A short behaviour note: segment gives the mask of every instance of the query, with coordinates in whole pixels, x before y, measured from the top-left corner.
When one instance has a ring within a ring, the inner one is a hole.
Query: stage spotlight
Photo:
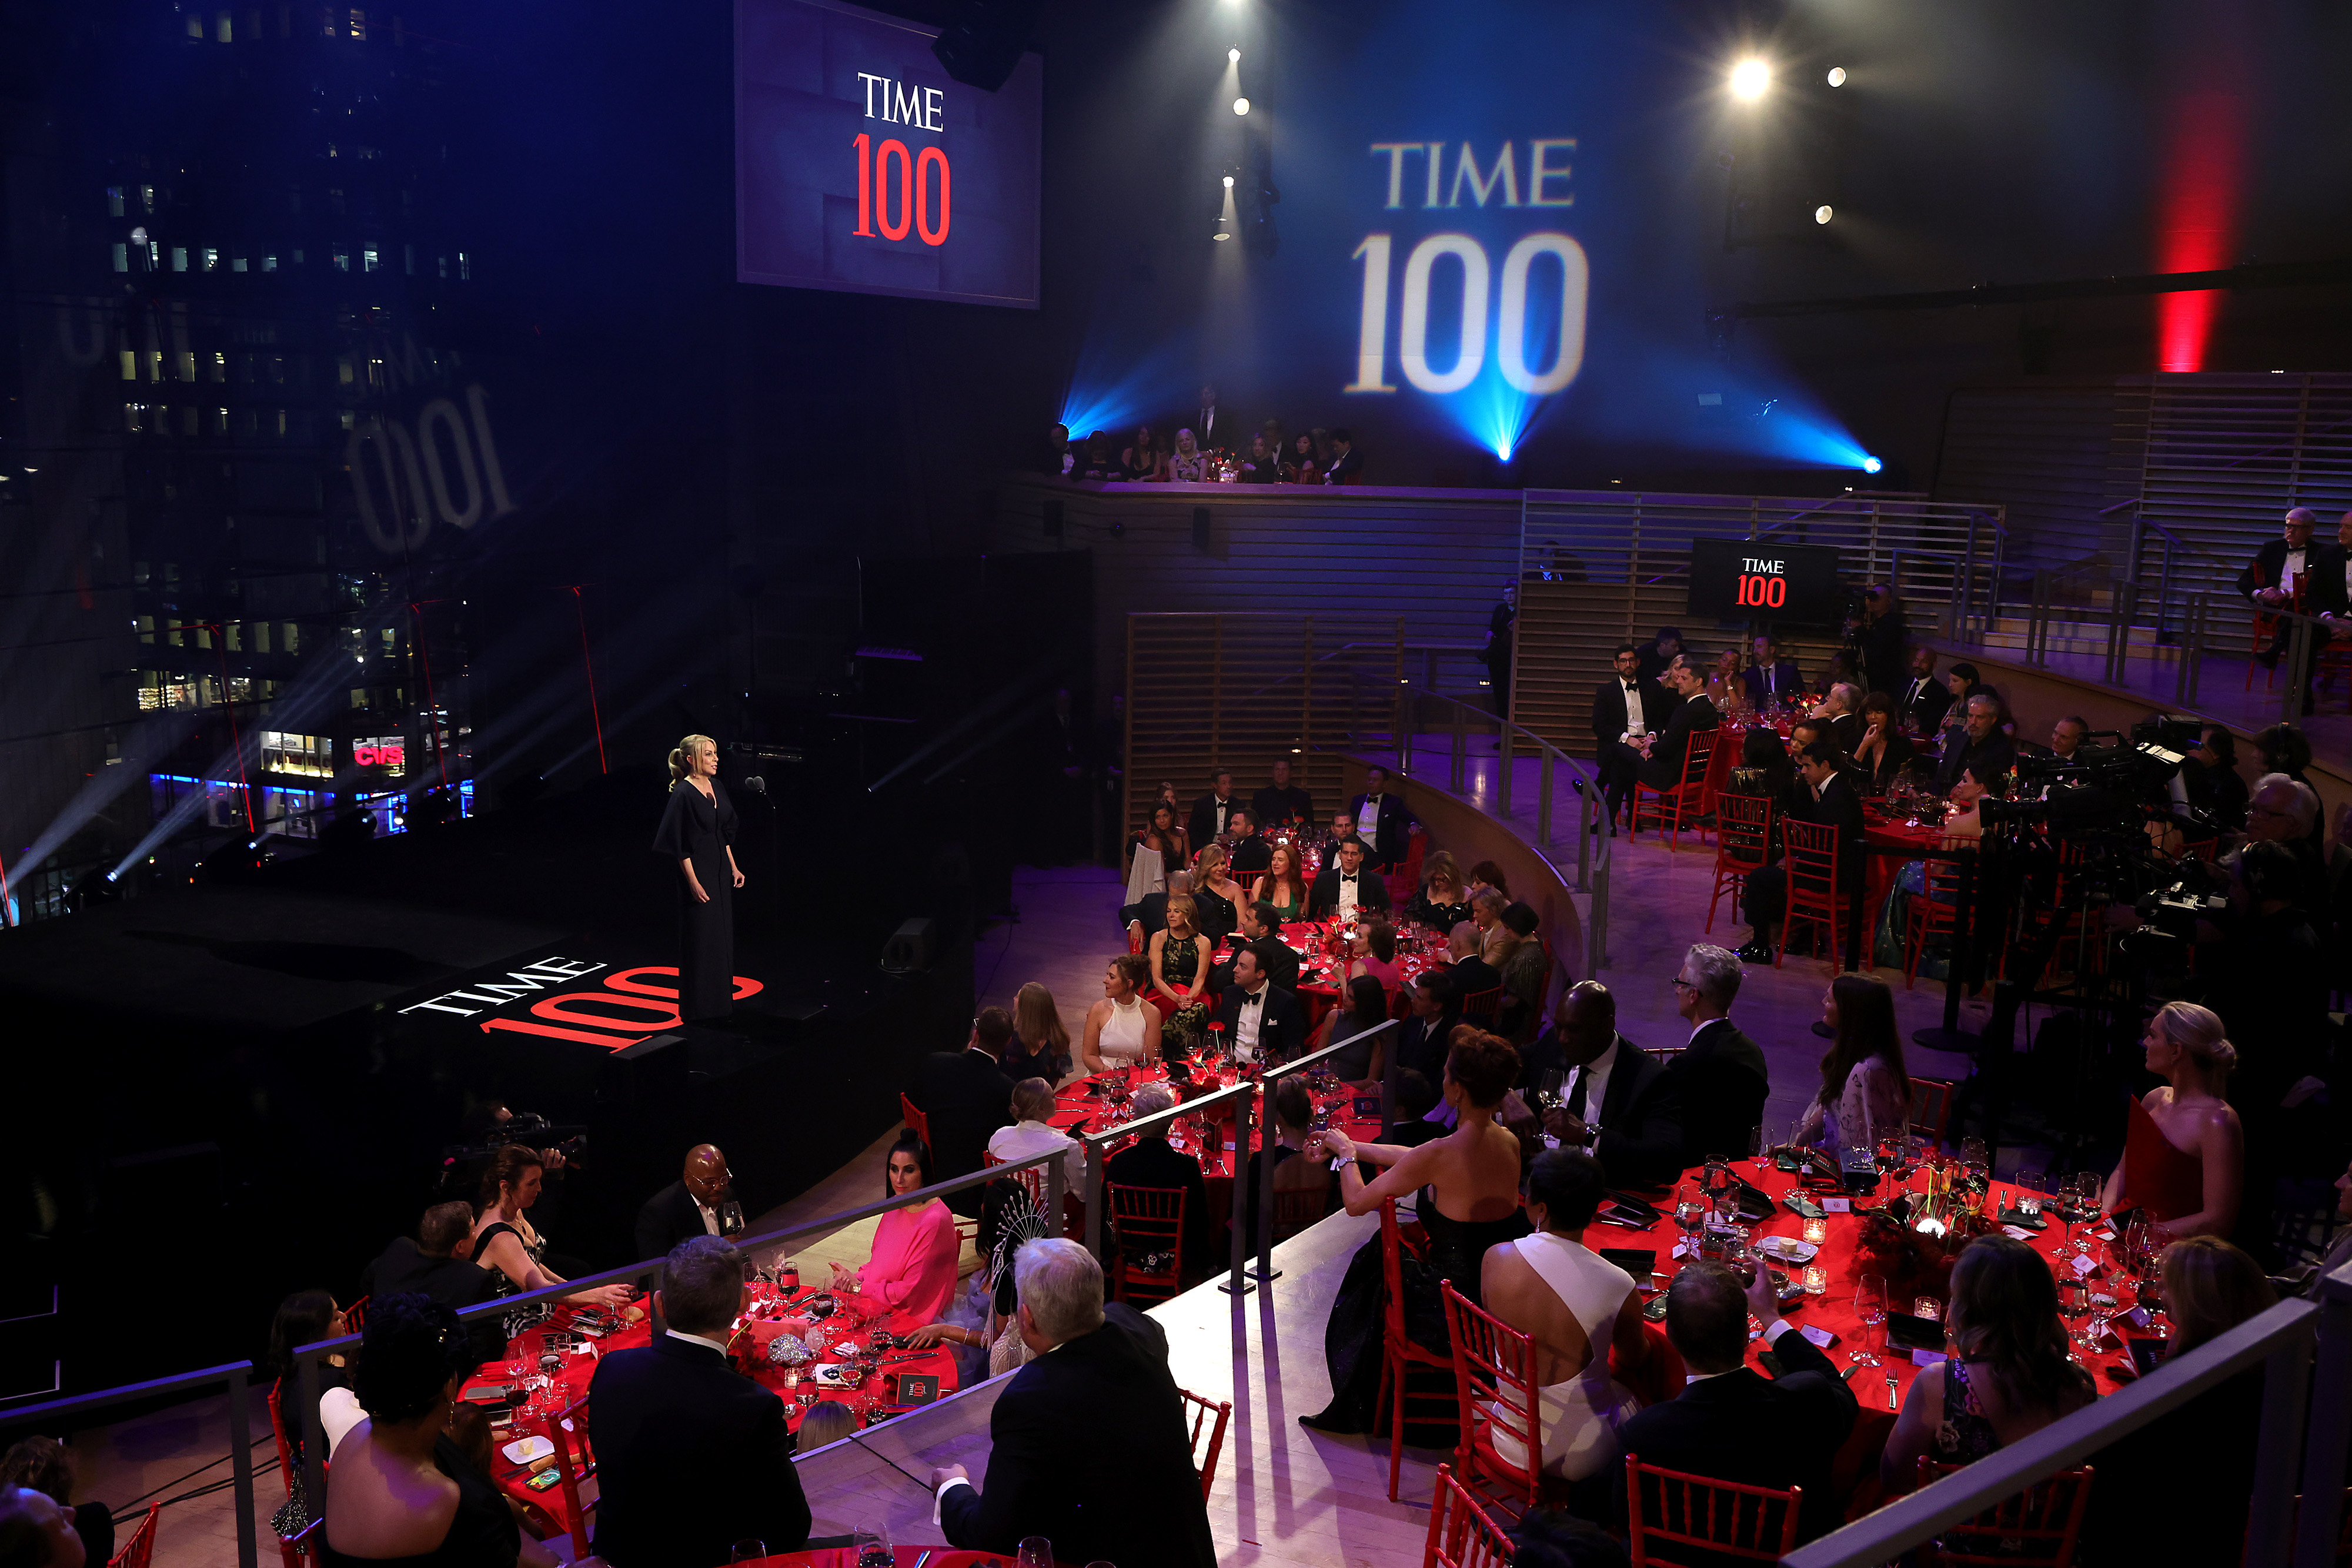
[[[1827,84],[1833,88],[1843,86],[1848,78],[1844,68],[1841,67],[1833,67],[1827,73]]]
[[[1729,87],[1734,97],[1743,101],[1755,101],[1763,96],[1770,85],[1771,70],[1768,63],[1759,57],[1750,57],[1737,63],[1730,75]]]
[[[1229,174],[1223,177],[1223,185],[1229,190],[1234,186],[1235,183],[1234,177]]]
[[[1830,204],[1824,204],[1814,209],[1813,218],[1817,225],[1827,225],[1833,217],[1833,209]]]
[[[1220,242],[1225,241],[1231,237],[1227,221],[1222,214],[1218,219],[1213,236],[1213,240]]]
[[[1234,102],[1234,112],[1238,116],[1246,116],[1250,110],[1250,104],[1247,97],[1237,97]]]
[[[1241,51],[1236,47],[1229,48],[1228,55],[1229,63],[1237,64],[1241,57]]]
[[[1877,455],[1865,455],[1861,465],[1864,473],[1876,474],[1882,471],[1884,465],[1882,460]]]

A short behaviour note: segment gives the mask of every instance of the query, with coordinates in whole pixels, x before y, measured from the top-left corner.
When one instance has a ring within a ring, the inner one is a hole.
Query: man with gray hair
[[[1686,1168],[1718,1155],[1736,1159],[1748,1154],[1749,1138],[1760,1124],[1769,1088],[1769,1068],[1759,1046],[1728,1019],[1728,1011],[1745,976],[1741,959],[1725,947],[1702,944],[1691,947],[1672,983],[1680,1016],[1693,1026],[1685,1051],[1668,1060],[1667,1068],[1680,1088],[1685,1139],[1683,1163]]]
[[[1167,1342],[1160,1326],[1122,1303],[1104,1303],[1101,1268],[1082,1246],[1065,1239],[1024,1242],[1014,1259],[1018,1332],[1034,1356],[998,1395],[991,1417],[991,1449],[984,1485],[975,1488],[961,1465],[932,1471],[938,1520],[951,1546],[1013,1555],[1025,1536],[1046,1536],[1061,1562],[1112,1561],[1126,1568],[1215,1568],[1215,1554],[1181,1397],[1166,1365]],[[1073,1443],[1084,1445],[1085,1462],[1072,1465]]]
[[[2284,515],[2281,537],[2264,542],[2236,580],[2237,591],[2259,609],[2292,608],[2297,579],[2317,563],[2311,544],[2316,519],[2313,508],[2298,506]],[[2266,667],[2275,667],[2285,648],[2292,623],[2282,620],[2271,645],[2255,657]]]
[[[1969,780],[1988,790],[1995,789],[2000,777],[2015,768],[2015,744],[2000,728],[2001,705],[1997,695],[1979,693],[1966,698],[1964,723],[1946,734],[1935,773],[1936,788],[1948,793],[1955,785]]]
[[[595,1554],[629,1568],[705,1568],[724,1559],[737,1541],[757,1537],[776,1553],[802,1550],[812,1518],[792,1460],[793,1443],[779,1396],[733,1369],[726,1353],[732,1324],[748,1302],[741,1252],[724,1239],[704,1234],[681,1242],[668,1253],[652,1301],[667,1332],[647,1346],[614,1352],[601,1360],[590,1385],[589,1433],[598,1459],[600,1493],[593,1541]]]
[[[1139,1130],[1130,1146],[1111,1156],[1105,1165],[1105,1183],[1122,1186],[1180,1190],[1182,1194],[1182,1275],[1188,1283],[1198,1280],[1217,1264],[1213,1257],[1214,1216],[1208,1202],[1202,1168],[1197,1157],[1173,1149],[1169,1140],[1171,1122]],[[1129,1103],[1138,1121],[1174,1106],[1176,1099],[1167,1085],[1155,1083],[1138,1090]]]

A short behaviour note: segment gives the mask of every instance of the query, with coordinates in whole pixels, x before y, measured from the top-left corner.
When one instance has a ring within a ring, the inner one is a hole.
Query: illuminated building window
[[[320,14],[323,35],[330,37],[339,37],[340,33],[335,14],[331,8],[323,8]]]
[[[356,371],[352,360],[348,356],[339,356],[337,361],[339,384],[349,386],[356,380]]]
[[[374,246],[365,246],[362,251],[362,272],[371,273],[378,269],[380,265],[379,252]]]
[[[147,378],[151,382],[159,383],[163,379],[163,352],[159,350],[148,351]]]
[[[457,259],[460,280],[470,280],[470,270],[468,259],[466,253],[457,253]]]
[[[136,403],[127,402],[123,405],[125,423],[125,431],[130,434],[139,434],[142,430],[140,405]]]
[[[172,250],[172,270],[175,272],[185,272],[188,267],[188,253],[185,247],[174,246]]]
[[[298,625],[294,622],[289,622],[283,623],[282,651],[289,654],[295,654],[299,653]]]
[[[278,268],[278,262],[275,255],[265,255],[262,259],[261,270],[266,273],[274,273]]]
[[[194,684],[184,680],[167,680],[160,674],[151,673],[139,691],[139,706],[142,711],[196,706],[196,695]]]
[[[331,254],[332,264],[337,271],[346,272],[350,271],[349,255],[346,249],[339,246],[334,249]]]
[[[226,629],[226,646],[229,651],[242,652],[241,624],[236,622],[229,622]]]
[[[175,356],[175,369],[177,379],[185,382],[195,381],[195,355],[190,350],[179,350]]]
[[[204,23],[201,15],[190,15],[186,19],[185,26],[186,37],[201,41],[204,37]]]
[[[221,436],[227,436],[230,433],[230,411],[226,407],[217,407],[215,411],[216,417],[215,434]]]
[[[142,211],[151,215],[154,210],[154,188],[151,185],[141,185],[138,189]]]
[[[202,270],[209,272],[216,269],[219,262],[219,253],[216,248],[204,247],[201,253],[202,261],[201,266]]]
[[[120,217],[125,214],[125,207],[122,186],[110,186],[106,188],[106,193],[109,215]]]
[[[366,14],[363,9],[352,8],[349,13],[349,27],[350,35],[354,40],[364,41],[367,37],[366,26]]]
[[[254,652],[267,654],[270,652],[270,623],[266,622],[252,622]]]
[[[244,273],[249,270],[247,258],[240,256],[233,259],[231,265],[231,270],[236,273]]]
[[[447,256],[444,255],[438,257],[438,274],[441,278],[446,279],[449,275]]]
[[[119,357],[121,377],[125,381],[135,381],[137,376],[137,364],[135,352],[128,350],[120,350]]]
[[[154,619],[152,615],[143,615],[137,618],[137,623],[139,630],[139,641],[142,643],[151,645],[155,642]]]
[[[225,352],[216,350],[211,356],[211,370],[210,380],[216,383],[226,382],[227,365]]]
[[[266,730],[261,734],[262,765],[265,771],[331,779],[334,776],[332,737]]]
[[[221,10],[215,16],[215,38],[218,43],[226,44],[232,43],[234,38],[231,12]]]
[[[341,412],[340,419],[341,426],[344,431],[350,431],[355,428],[355,416],[353,411],[346,409]]]
[[[399,778],[406,774],[404,737],[394,736],[358,737],[352,742],[351,760],[358,767],[373,770],[378,777]]]
[[[281,409],[275,412],[276,428],[277,434],[281,439],[288,434],[289,425],[287,411]]]
[[[119,273],[127,273],[129,269],[128,248],[126,243],[117,242],[112,246],[113,270]]]

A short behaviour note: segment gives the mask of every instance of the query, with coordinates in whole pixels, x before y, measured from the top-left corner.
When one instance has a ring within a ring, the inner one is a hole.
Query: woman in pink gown
[[[864,1320],[894,1332],[906,1333],[940,1319],[953,1296],[961,1243],[947,1207],[936,1197],[919,1206],[888,1211],[879,1221],[867,1263],[856,1270],[833,1263],[834,1288]],[[908,1132],[889,1149],[887,1193],[894,1197],[912,1193],[932,1183],[930,1151],[914,1133]]]

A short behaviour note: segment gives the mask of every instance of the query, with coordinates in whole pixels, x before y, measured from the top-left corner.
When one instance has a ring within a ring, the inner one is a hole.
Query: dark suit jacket
[[[467,1259],[425,1256],[412,1239],[398,1238],[362,1271],[361,1294],[382,1296],[408,1292],[420,1292],[458,1310],[489,1299],[496,1293],[496,1275]]]
[[[1863,722],[1857,715],[1841,714],[1827,721],[1830,738],[1841,752],[1851,758],[1855,747],[1859,745],[1864,732]]]
[[[699,1208],[681,1179],[658,1191],[642,1206],[636,1217],[635,1229],[636,1257],[641,1260],[663,1258],[679,1242],[706,1233]]]
[[[2242,596],[2250,599],[2258,589],[2285,587],[2291,589],[2292,584],[2281,580],[2290,548],[2283,538],[2274,538],[2263,542],[2251,563],[2237,577],[2235,587]],[[2315,538],[2305,549],[2305,570],[2315,576],[2319,559],[2326,547]]]
[[[1771,1347],[1783,1364],[1781,1375],[1769,1380],[1748,1366],[1688,1385],[1674,1399],[1648,1406],[1630,1418],[1619,1432],[1624,1452],[1647,1464],[1736,1483],[1771,1488],[1802,1487],[1799,1540],[1810,1541],[1837,1527],[1841,1519],[1832,1483],[1832,1461],[1851,1433],[1858,1410],[1856,1396],[1826,1356],[1791,1327]],[[1622,1467],[1617,1476],[1621,1511],[1624,1501]]]
[[[1676,706],[1654,745],[1649,758],[1641,763],[1638,774],[1641,782],[1652,788],[1672,788],[1679,783],[1692,733],[1717,729],[1720,718],[1712,702],[1703,692]]]
[[[929,1120],[935,1176],[941,1181],[980,1170],[988,1138],[996,1129],[1011,1124],[1010,1103],[1012,1082],[997,1062],[982,1051],[967,1049],[929,1053],[919,1063],[908,1096]],[[950,1207],[968,1217],[978,1214],[979,1187],[954,1194],[948,1201]]]
[[[1500,972],[1475,953],[1454,963],[1451,968],[1455,988],[1454,1002],[1457,1007],[1470,996],[1501,988],[1502,978]]]
[[[1231,849],[1229,873],[1237,879],[1267,870],[1270,866],[1271,846],[1261,834],[1254,833],[1236,841]]]
[[[1865,867],[1865,853],[1858,845],[1866,830],[1861,800],[1849,779],[1843,773],[1832,776],[1817,800],[1801,779],[1796,789],[1800,799],[1796,815],[1799,820],[1836,828],[1841,849],[1840,881],[1849,891],[1861,885]]]
[[[1295,784],[1286,787],[1269,784],[1255,792],[1250,805],[1262,831],[1265,827],[1293,818],[1305,824],[1316,823],[1311,796],[1306,789]]]
[[[2305,607],[2308,613],[2341,616],[2352,612],[2352,594],[2347,593],[2346,567],[2347,553],[2346,547],[2336,545],[2314,549]]]
[[[1602,1127],[1595,1152],[1612,1183],[1653,1186],[1671,1184],[1681,1172],[1685,1138],[1679,1083],[1658,1061],[1619,1034],[1600,1113],[1584,1118]]]
[[[1302,1053],[1309,1035],[1305,1014],[1294,991],[1269,984],[1261,1009],[1257,1047],[1260,1058],[1280,1062]],[[1214,1019],[1224,1026],[1224,1039],[1229,1047],[1238,1040],[1237,1022],[1244,993],[1238,986],[1229,987],[1221,994]]]
[[[1299,954],[1276,937],[1268,936],[1244,945],[1256,955],[1262,970],[1268,975],[1274,987],[1295,993],[1297,986],[1301,962]],[[1213,982],[1220,991],[1232,985],[1232,963],[1230,959],[1214,966],[1212,974]]]
[[[1675,1079],[1681,1101],[1685,1138],[1683,1160],[1685,1169],[1702,1164],[1711,1154],[1739,1157],[1747,1155],[1748,1135],[1759,1125],[1769,1088],[1768,1063],[1758,1044],[1725,1018],[1703,1026],[1684,1051],[1668,1060],[1667,1071]]]
[[[1867,787],[1865,793],[1884,794],[1895,780],[1909,768],[1916,757],[1916,749],[1912,741],[1899,731],[1890,727],[1885,733],[1881,751],[1872,763],[1856,762],[1856,775]]]
[[[1604,746],[1619,739],[1628,730],[1624,684],[1613,675],[1595,689],[1591,723],[1597,742]],[[1643,706],[1645,731],[1661,731],[1679,700],[1653,679],[1638,678],[1634,683]]]
[[[1932,737],[1954,699],[1945,681],[1937,676],[1928,676],[1924,681],[1913,676],[1899,693],[1894,694],[1898,699],[1898,715],[1916,734]]]
[[[1192,804],[1188,821],[1189,838],[1196,852],[1214,841],[1218,832],[1215,794],[1212,791],[1202,795]],[[1228,818],[1232,810],[1243,808],[1244,801],[1236,794],[1227,798]]]
[[[1783,658],[1771,669],[1777,677],[1777,690],[1768,681],[1766,668],[1760,664],[1752,665],[1742,673],[1742,682],[1750,701],[1760,705],[1775,696],[1790,697],[1801,691],[1800,668],[1794,661]]]
[[[1963,771],[1972,772],[1978,783],[1991,787],[1999,775],[2014,767],[2017,754],[2013,741],[1996,728],[1980,742],[1970,742],[1964,728],[1948,732],[1945,747],[1936,767],[1935,779],[1938,788],[1947,789],[1958,781]]]
[[[1382,794],[1381,813],[1375,826],[1375,840],[1369,842],[1368,863],[1387,867],[1402,862],[1409,852],[1409,833],[1418,821],[1402,798],[1391,789]],[[1359,793],[1350,803],[1350,817],[1359,823],[1360,835],[1363,810],[1370,795]]]
[[[1108,1560],[1125,1568],[1216,1568],[1206,1507],[1192,1460],[1183,1404],[1167,1367],[1165,1332],[1122,1303],[1108,1303],[1104,1325],[1029,1362],[1004,1386],[992,1407],[988,1469],[980,1489],[950,1485],[940,1500],[940,1521],[950,1545],[1013,1555],[1022,1538],[1034,1534],[1050,1538],[1058,1562]],[[1086,1462],[1070,1463],[1074,1437],[1086,1445]]]
[[[1335,457],[1326,471],[1324,482],[1330,485],[1360,484],[1363,460],[1360,451],[1351,446],[1348,452]]]
[[[1308,915],[1318,918],[1332,914],[1337,908],[1340,888],[1341,871],[1335,865],[1325,868],[1318,876],[1310,890],[1308,901]],[[1357,890],[1358,908],[1386,911],[1391,905],[1385,877],[1367,865],[1359,873]]]
[[[1184,1275],[1188,1280],[1201,1278],[1218,1268],[1218,1260],[1212,1256],[1217,1216],[1212,1213],[1199,1161],[1172,1148],[1165,1137],[1139,1137],[1129,1147],[1109,1157],[1104,1168],[1106,1182],[1121,1186],[1181,1189],[1186,1194],[1183,1220]]]
[[[1401,1023],[1397,1047],[1399,1066],[1422,1071],[1434,1090],[1441,1088],[1453,1030],[1463,1021],[1458,1010],[1448,1010],[1433,1019],[1410,1016]]]
[[[593,1531],[594,1551],[620,1568],[708,1568],[725,1561],[735,1541],[757,1537],[774,1553],[799,1551],[808,1537],[811,1515],[792,1460],[793,1446],[780,1397],[738,1373],[714,1350],[667,1335],[649,1346],[614,1352],[601,1361],[591,1382],[588,1416],[602,1492]]]

